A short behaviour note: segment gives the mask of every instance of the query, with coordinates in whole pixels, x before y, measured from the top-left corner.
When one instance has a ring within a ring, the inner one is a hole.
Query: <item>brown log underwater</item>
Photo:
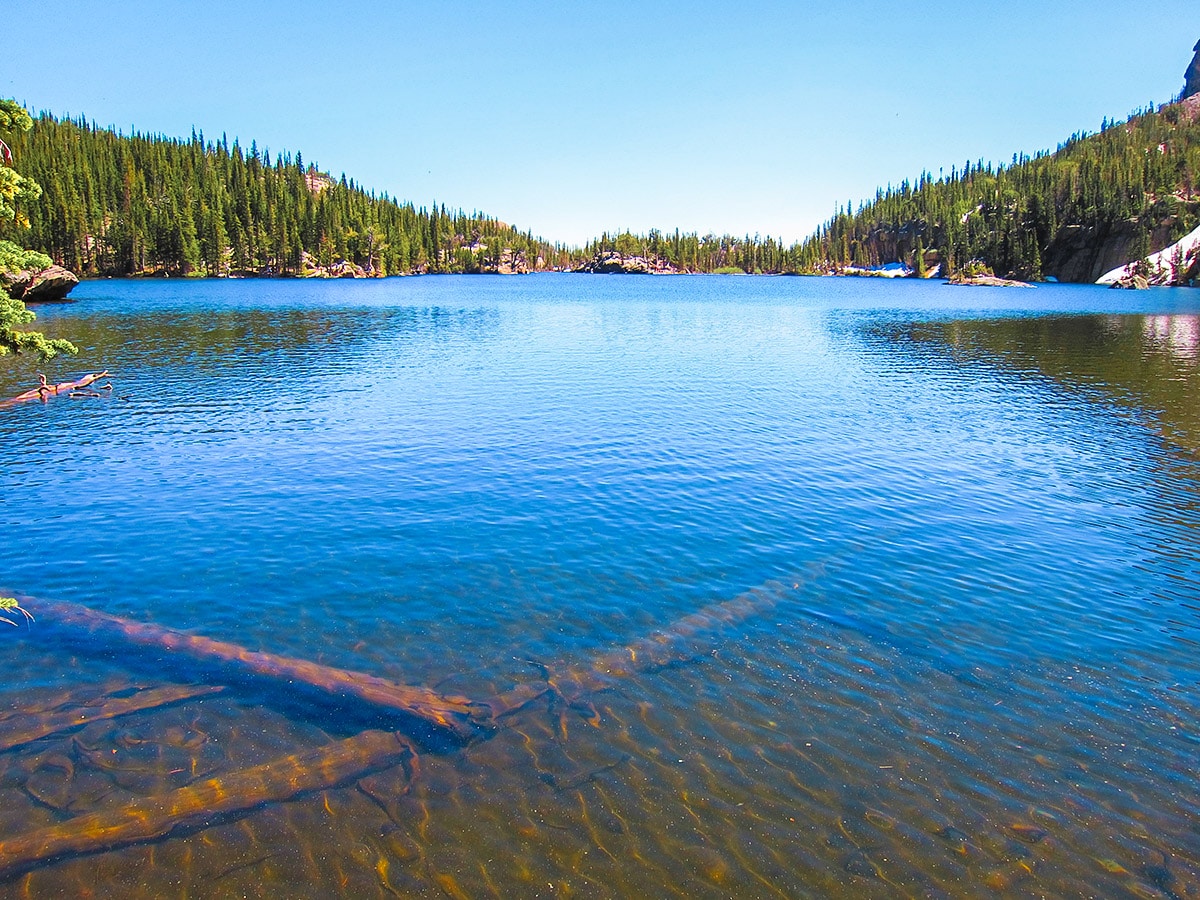
[[[37,612],[40,621],[61,623],[90,633],[98,633],[139,646],[147,646],[187,655],[198,660],[223,663],[257,676],[288,682],[297,682],[338,697],[357,699],[379,708],[401,712],[418,718],[440,729],[448,730],[463,740],[477,736],[481,727],[490,724],[492,719],[490,707],[462,696],[445,695],[424,687],[404,685],[379,677],[261,651],[254,651],[236,644],[187,633],[151,623],[134,621],[75,604],[53,601],[30,601],[22,605]]]
[[[92,722],[110,719],[136,712],[159,708],[181,701],[211,694],[224,690],[221,686],[168,685],[164,687],[142,690],[127,697],[111,697],[86,705],[63,710],[46,711],[0,721],[0,751],[11,749],[60,732],[83,726]]]
[[[547,682],[518,685],[490,701],[494,716],[498,718],[515,713],[546,694],[554,693],[570,702],[610,686],[617,680],[693,658],[704,638],[722,628],[740,623],[772,609],[787,595],[822,572],[825,564],[823,560],[810,574],[788,586],[778,581],[769,581],[761,586],[744,592],[731,600],[715,603],[677,620],[665,628],[635,642],[601,655],[588,662],[555,670],[547,668]]]
[[[0,843],[0,878],[8,878],[36,865],[61,858],[110,851],[134,844],[159,840],[182,828],[205,826],[225,817],[316,791],[330,789],[380,770],[403,764],[410,778],[417,760],[414,747],[398,733],[371,730],[319,748],[220,777],[208,779],[162,795],[140,798],[120,808],[87,814]]]

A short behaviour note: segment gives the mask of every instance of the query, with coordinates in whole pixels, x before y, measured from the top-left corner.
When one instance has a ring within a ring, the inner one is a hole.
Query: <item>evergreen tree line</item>
[[[771,238],[660,233],[604,235],[586,247],[585,257],[610,252],[661,260],[683,271],[702,272],[741,270],[749,273],[826,274],[903,262],[918,276],[939,265],[942,276],[985,269],[1028,280],[1057,275],[1072,251],[1094,249],[1116,236],[1128,250],[1129,259],[1141,258],[1177,240],[1200,223],[1200,108],[1176,104],[1137,113],[1126,122],[1104,121],[1098,134],[1077,133],[1052,152],[1015,156],[1008,166],[969,161],[936,179],[926,171],[915,181],[879,190],[873,199],[855,207],[849,202],[805,241],[789,245]]]
[[[572,269],[607,253],[644,257],[661,269],[702,273],[732,271],[773,274],[814,274],[903,262],[919,274],[938,264],[943,275],[981,267],[1028,280],[1059,274],[1065,236],[1097,244],[1116,234],[1125,235],[1134,259],[1159,249],[1200,224],[1200,118],[1187,104],[1140,112],[1125,122],[1104,122],[1099,134],[1075,134],[1055,151],[1014,157],[1010,165],[968,162],[936,178],[929,173],[878,192],[871,201],[841,208],[808,239],[790,245],[771,237],[651,232],[604,234],[580,249],[549,243],[482,214],[416,206],[372,193],[343,176],[336,180],[286,153],[277,155],[194,134],[187,141],[140,134],[124,136],[87,122],[40,115],[28,132],[13,135],[12,147],[25,173],[42,185],[44,196],[24,210],[29,227],[0,223],[0,234],[44,253],[82,275],[303,274],[317,268],[340,274],[347,264],[368,275]]]
[[[893,261],[908,263],[915,271],[939,262],[946,275],[980,264],[1019,278],[1036,280],[1053,274],[1064,261],[1069,237],[1081,234],[1094,245],[1115,234],[1130,237],[1131,259],[1141,258],[1177,240],[1200,222],[1200,118],[1190,108],[1178,104],[1136,114],[1126,122],[1104,122],[1099,134],[1076,134],[1052,153],[1014,157],[1010,165],[967,164],[936,180],[926,172],[915,182],[879,191],[874,200],[853,210],[849,203],[802,245],[797,256],[803,271],[835,271],[849,266],[870,267]]]
[[[569,263],[568,252],[483,214],[450,211],[435,204],[420,208],[369,192],[344,176],[338,181],[305,164],[300,153],[272,156],[252,143],[248,150],[224,138],[207,142],[202,134],[183,140],[140,134],[125,136],[82,120],[60,120],[43,113],[27,132],[13,135],[11,145],[24,173],[42,185],[43,197],[23,210],[29,226],[5,225],[13,240],[43,252],[79,274],[116,276],[154,274],[217,276],[231,274],[297,275],[321,267],[345,273],[355,267],[369,275],[549,268]]]
[[[937,265],[942,275],[984,269],[1031,281],[1058,274],[1073,251],[1093,249],[1116,237],[1128,248],[1128,259],[1141,258],[1168,245],[1200,224],[1200,108],[1176,104],[1137,113],[1125,122],[1104,121],[1098,134],[1077,133],[1052,152],[1014,156],[1008,166],[969,161],[936,179],[926,171],[915,181],[879,190],[871,201],[841,208],[807,240],[788,246],[771,238],[663,234],[603,236],[588,246],[588,253],[615,252],[663,260],[684,271],[707,272],[737,269],[748,272],[822,275],[903,262],[918,276]]]
[[[641,257],[664,264],[668,268],[690,273],[737,272],[769,274],[793,273],[799,271],[799,245],[787,246],[780,240],[770,237],[746,236],[682,234],[678,229],[668,235],[658,230],[651,230],[647,235],[640,235],[624,232],[613,235],[606,233],[586,245],[578,256],[585,260],[609,253],[616,253],[626,257]]]

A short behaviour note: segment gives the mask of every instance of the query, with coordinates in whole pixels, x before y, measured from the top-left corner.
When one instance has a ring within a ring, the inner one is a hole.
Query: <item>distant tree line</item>
[[[652,229],[647,235],[640,235],[624,232],[612,235],[606,233],[586,245],[578,256],[586,260],[601,254],[614,252],[626,257],[640,257],[661,262],[668,267],[684,272],[705,273],[738,271],[751,274],[776,274],[798,271],[797,246],[787,247],[782,241],[771,237],[745,236],[685,234],[676,229],[672,234]]]
[[[43,186],[43,199],[24,208],[29,227],[11,236],[82,275],[141,275],[300,274],[304,268],[348,262],[375,276],[419,272],[472,272],[514,268],[554,267],[568,261],[563,250],[483,214],[452,211],[436,204],[422,208],[368,191],[347,178],[334,179],[305,164],[300,153],[271,155],[253,144],[247,149],[224,138],[211,142],[195,132],[187,141],[140,133],[126,136],[80,119],[61,120],[43,113],[27,132],[12,135],[12,150],[22,161],[22,170]]]
[[[901,262],[919,276],[938,265],[942,275],[986,269],[1025,279],[1039,279],[1052,274],[1065,255],[1064,240],[1077,233],[1082,244],[1103,242],[1115,233],[1128,237],[1129,259],[1138,259],[1174,241],[1200,224],[1200,111],[1176,104],[1138,113],[1125,122],[1104,121],[1098,134],[1077,133],[1053,152],[1015,156],[1008,166],[969,161],[936,178],[926,171],[915,181],[879,190],[873,200],[855,206],[849,202],[805,241],[789,245],[771,238],[660,233],[604,235],[585,249],[585,256],[609,251],[661,260],[684,271],[705,272],[738,270],[750,273],[834,273]]]
[[[842,207],[808,239],[790,245],[771,237],[664,232],[604,234],[580,249],[553,244],[482,214],[413,205],[371,192],[343,176],[337,180],[294,157],[193,134],[187,141],[137,133],[127,137],[85,121],[41,115],[27,132],[15,132],[11,141],[26,173],[43,187],[44,195],[0,226],[0,234],[43,252],[82,275],[199,275],[250,274],[289,275],[348,263],[367,274],[462,273],[578,268],[605,253],[644,257],[658,270],[784,274],[830,273],[902,262],[919,275],[936,264],[943,275],[983,268],[1030,280],[1058,274],[1065,236],[1096,243],[1120,231],[1134,260],[1164,246],[1200,224],[1200,117],[1186,103],[1134,114],[1127,122],[1104,122],[1098,134],[1075,134],[1055,151],[1014,157],[1010,165],[968,162],[936,178],[929,173],[878,192],[872,201]]]
[[[936,180],[926,172],[915,182],[879,191],[873,201],[853,209],[849,203],[799,248],[800,267],[806,271],[834,270],[850,266],[870,267],[893,261],[908,263],[915,271],[936,259],[946,275],[979,262],[998,272],[1032,280],[1053,274],[1055,249],[1072,230],[1095,242],[1120,229],[1133,234],[1131,259],[1140,258],[1178,239],[1200,223],[1200,120],[1184,106],[1173,105],[1133,115],[1127,122],[1104,122],[1098,134],[1076,134],[1052,153],[1014,157],[1010,166],[968,162]]]

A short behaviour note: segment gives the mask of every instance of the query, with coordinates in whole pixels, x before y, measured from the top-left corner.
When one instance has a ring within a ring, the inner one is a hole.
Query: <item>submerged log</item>
[[[22,692],[12,698],[13,706],[0,714],[0,729],[31,715],[41,715],[63,711],[73,706],[78,707],[98,704],[108,697],[120,693],[141,690],[146,688],[126,678],[114,678],[103,684],[86,685],[82,690],[77,686],[57,689],[52,693],[37,691]]]
[[[629,645],[598,657],[585,666],[568,668],[555,679],[555,688],[569,698],[608,686],[613,680],[630,676],[637,672],[649,671],[694,657],[698,651],[697,640],[721,627],[737,624],[774,607],[786,593],[786,587],[778,582],[769,582],[762,586],[745,592],[730,600],[711,605],[676,621],[666,628]]]
[[[793,583],[792,589],[777,581],[770,581],[762,586],[745,592],[730,600],[713,604],[677,620],[669,626],[629,645],[599,656],[589,663],[555,671],[547,668],[545,684],[521,684],[491,700],[492,713],[498,718],[518,711],[546,694],[556,694],[569,702],[574,702],[584,695],[611,686],[614,680],[692,658],[699,652],[699,642],[722,627],[739,623],[773,608],[788,592],[799,588],[800,582]]]
[[[97,853],[161,839],[178,830],[205,826],[225,817],[245,812],[269,803],[286,801],[307,793],[332,788],[401,763],[411,775],[417,755],[412,745],[398,733],[366,730],[350,738],[238,772],[192,784],[160,796],[140,798],[121,808],[83,815],[0,843],[0,878],[8,878],[38,864],[64,857]]]
[[[207,695],[225,690],[219,686],[170,685],[165,687],[143,690],[126,697],[110,697],[91,705],[27,715],[11,721],[0,722],[0,751],[11,749],[59,732],[83,726],[91,722],[110,719],[136,712],[158,708],[184,700]]]
[[[479,727],[491,724],[492,716],[489,706],[461,696],[444,695],[428,688],[404,685],[379,677],[261,651],[253,651],[239,645],[190,634],[154,624],[134,621],[70,603],[39,601],[27,604],[36,610],[40,620],[60,623],[92,633],[118,638],[131,644],[152,647],[188,655],[199,660],[218,662],[257,676],[304,684],[335,696],[354,698],[384,709],[411,715],[465,739],[477,736]]]

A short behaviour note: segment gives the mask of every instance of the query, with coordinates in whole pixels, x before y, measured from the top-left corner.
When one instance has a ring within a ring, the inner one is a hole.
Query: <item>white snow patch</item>
[[[842,270],[844,274],[873,276],[893,278],[908,277],[912,275],[912,270],[900,263],[890,263],[879,267],[863,267],[847,266]]]
[[[1182,258],[1186,263],[1200,247],[1200,226],[1175,243],[1148,257],[1152,272],[1163,274],[1169,280],[1172,273],[1172,264],[1177,248],[1182,248]],[[1111,284],[1131,274],[1133,269],[1139,261],[1134,260],[1101,276],[1095,283],[1100,284]]]

